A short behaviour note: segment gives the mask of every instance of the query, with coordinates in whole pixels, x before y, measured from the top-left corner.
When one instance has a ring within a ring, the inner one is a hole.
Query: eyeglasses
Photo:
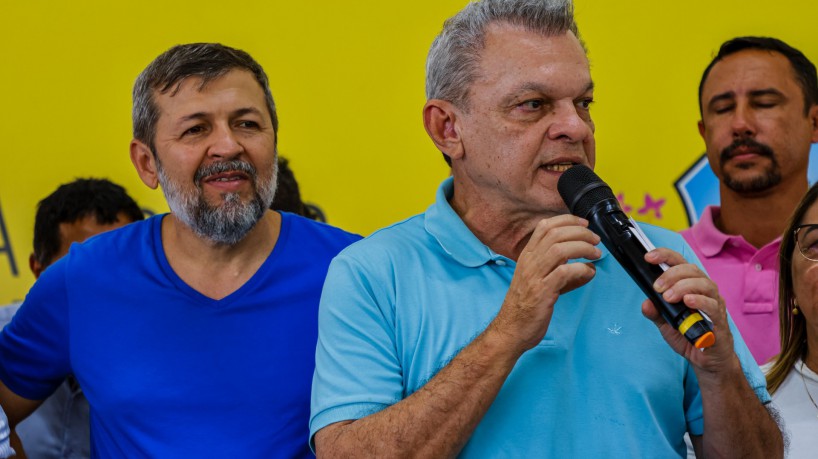
[[[798,226],[794,229],[793,234],[795,240],[799,251],[802,256],[808,260],[818,262],[818,224],[804,224]]]

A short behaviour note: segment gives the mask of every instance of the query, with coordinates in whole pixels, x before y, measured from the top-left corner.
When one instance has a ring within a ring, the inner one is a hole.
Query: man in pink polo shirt
[[[696,224],[682,233],[718,286],[733,319],[753,355],[760,365],[779,353],[778,290],[777,257],[781,235],[791,212],[808,188],[807,174],[810,144],[818,141],[818,85],[815,66],[799,51],[777,39],[760,37],[739,37],[724,43],[704,73],[699,88],[700,113],[699,131],[705,142],[709,163],[719,180],[721,205],[708,207]]]

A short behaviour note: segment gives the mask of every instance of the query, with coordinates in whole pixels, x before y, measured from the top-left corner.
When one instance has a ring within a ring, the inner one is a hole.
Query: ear
[[[818,143],[818,104],[811,107],[808,113],[808,117],[810,121],[812,128],[812,132],[811,143]]]
[[[464,150],[459,131],[458,118],[458,112],[452,103],[443,100],[435,99],[428,100],[423,109],[423,120],[426,131],[438,149],[452,159],[458,159],[463,156]]]
[[[705,136],[705,126],[703,122],[703,120],[699,120],[698,123],[698,130],[700,135],[704,140]]]
[[[36,279],[39,278],[40,274],[44,271],[45,267],[38,262],[34,254],[32,253],[29,258],[29,266],[31,271]]]
[[[143,182],[152,189],[156,189],[158,185],[158,174],[156,164],[156,159],[150,148],[145,144],[137,139],[133,139],[130,144],[130,154],[131,160],[136,169],[138,174]]]

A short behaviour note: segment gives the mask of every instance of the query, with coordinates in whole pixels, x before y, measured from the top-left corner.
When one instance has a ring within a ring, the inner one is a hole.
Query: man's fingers
[[[674,282],[669,286],[661,290],[657,289],[662,294],[664,299],[669,302],[681,302],[686,295],[702,295],[717,299],[719,295],[718,289],[715,284],[709,279],[705,277],[693,278],[683,278]]]
[[[595,276],[595,266],[591,263],[572,263],[561,266],[553,272],[549,277],[555,277],[555,279],[547,279],[546,282],[550,281],[555,282],[555,286],[561,294],[567,293],[588,283]]]
[[[667,248],[660,247],[649,252],[645,255],[645,259],[649,262],[655,264],[665,263],[671,266],[687,263],[687,261],[679,253]]]
[[[651,300],[645,299],[642,304],[642,312],[645,317],[649,319],[656,324],[659,325],[658,321],[663,320],[659,312]]]
[[[533,233],[529,240],[528,245],[537,245],[542,239],[548,235],[552,235],[559,233],[556,229],[567,227],[577,227],[587,229],[588,221],[582,218],[568,214],[564,214],[549,218],[543,219],[537,224]]]
[[[652,321],[657,327],[665,340],[675,352],[681,355],[685,355],[688,348],[691,347],[686,338],[669,324],[661,315],[655,306],[651,301],[646,299],[642,304],[642,312],[644,316]]]
[[[570,226],[559,226],[550,228],[547,234],[543,234],[539,238],[531,237],[521,255],[521,259],[526,258],[540,256],[545,256],[554,247],[560,244],[565,243],[581,242],[588,245],[593,246],[599,243],[599,236],[582,226],[572,225]],[[552,252],[550,256],[555,256],[559,257],[561,254]],[[574,256],[569,256],[568,259],[577,258]],[[579,255],[581,258],[585,255]]]

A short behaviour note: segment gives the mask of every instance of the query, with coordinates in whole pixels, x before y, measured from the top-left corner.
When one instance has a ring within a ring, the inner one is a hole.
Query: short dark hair
[[[304,203],[301,197],[298,183],[287,159],[279,155],[278,160],[277,185],[276,192],[270,207],[273,210],[290,212],[299,215],[315,220],[325,221],[321,213],[314,206]]]
[[[154,142],[157,122],[160,114],[153,98],[154,91],[161,93],[176,91],[183,80],[190,77],[202,78],[201,87],[235,69],[243,69],[252,73],[264,93],[268,111],[271,117],[273,130],[277,135],[278,129],[278,122],[275,105],[269,86],[268,78],[262,67],[247,52],[216,43],[193,43],[174,46],[163,53],[147,66],[137,78],[133,90],[133,137],[151,147],[151,151],[155,154]]]
[[[126,192],[124,188],[105,179],[79,179],[62,185],[55,191],[39,202],[35,218],[34,233],[34,258],[44,267],[52,263],[62,244],[59,227],[61,223],[71,223],[91,215],[95,216],[98,224],[110,224],[116,222],[121,213],[134,222],[145,218],[137,203]]]
[[[700,114],[703,114],[702,96],[704,84],[713,66],[718,62],[730,55],[745,50],[761,50],[779,53],[789,60],[797,81],[802,88],[805,106],[804,111],[806,116],[812,106],[818,103],[818,77],[816,77],[816,67],[803,53],[779,39],[768,37],[745,36],[732,39],[722,44],[717,54],[706,68],[701,79],[698,91]]]

